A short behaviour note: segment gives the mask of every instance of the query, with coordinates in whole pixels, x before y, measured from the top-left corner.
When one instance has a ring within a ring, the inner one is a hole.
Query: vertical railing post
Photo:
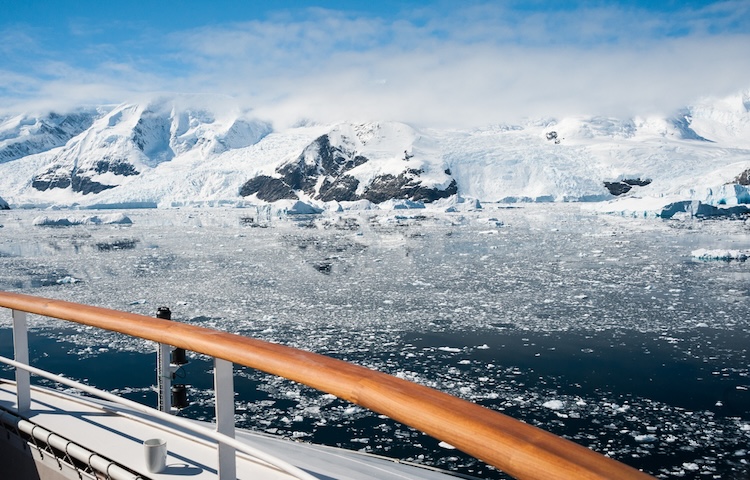
[[[15,361],[28,365],[29,361],[27,318],[26,312],[16,310],[12,310],[13,326],[13,334],[14,356]],[[19,413],[29,412],[30,408],[30,375],[28,371],[22,369],[16,368],[15,375],[16,379],[17,399],[17,406]]]
[[[157,369],[158,382],[157,386],[158,394],[158,410],[171,414],[171,385],[172,375],[170,367],[170,356],[171,346],[160,343],[157,346],[157,360],[158,364]]]
[[[215,393],[216,427],[217,432],[234,438],[235,432],[234,413],[235,415],[234,398],[233,363],[226,360],[214,358],[214,387]],[[236,480],[236,461],[235,448],[219,442],[218,448],[219,480]]]
[[[160,343],[157,346],[157,382],[158,410],[171,414],[171,390],[172,372],[170,366],[170,362],[171,346]],[[160,307],[157,311],[157,318],[171,320],[171,311],[166,307]]]

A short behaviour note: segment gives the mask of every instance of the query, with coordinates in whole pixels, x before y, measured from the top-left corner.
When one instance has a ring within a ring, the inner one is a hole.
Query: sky
[[[706,1],[489,1],[288,1],[166,0],[159,2],[0,0],[0,113],[60,111],[78,106],[134,102],[170,93],[217,95],[282,127],[304,119],[322,122],[396,120],[420,126],[476,126],[572,115],[625,117],[670,114],[702,98],[726,96],[750,89],[750,0]]]

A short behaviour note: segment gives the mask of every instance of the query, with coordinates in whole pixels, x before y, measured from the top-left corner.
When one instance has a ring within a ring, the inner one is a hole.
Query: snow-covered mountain
[[[48,151],[49,164],[36,171],[31,180],[31,188],[40,192],[51,190],[66,190],[86,196],[127,184],[146,170],[155,170],[162,163],[171,161],[181,156],[198,156],[207,160],[227,150],[241,148],[255,143],[270,132],[270,126],[264,122],[242,118],[235,112],[217,112],[199,107],[185,107],[178,109],[176,102],[166,99],[161,99],[144,105],[122,105],[102,115],[76,136],[70,139],[63,148]]]
[[[97,117],[104,111],[100,109],[82,109],[78,111],[64,114],[51,112],[43,116],[19,115],[4,119],[0,119],[0,164],[52,149],[64,145],[72,138],[89,128]]]
[[[305,197],[324,202],[368,200],[374,203],[380,203],[392,199],[409,199],[415,201],[431,201],[457,194],[457,185],[440,154],[431,141],[406,125],[394,123],[357,125],[343,124],[335,126],[305,147],[299,156],[276,167],[273,175],[259,175],[249,180],[240,188],[240,195],[246,197],[251,195],[260,200],[272,202],[278,200]]]
[[[594,117],[537,120],[472,130],[418,129],[398,122],[340,123],[329,126],[311,123],[280,129],[233,105],[231,99],[177,95],[162,97],[144,103],[84,109],[71,113],[52,113],[42,116],[22,115],[0,120],[0,195],[10,206],[111,207],[205,205],[241,205],[292,200],[318,205],[366,200],[376,204],[396,199],[428,203],[457,195],[487,202],[552,201],[593,201],[601,211],[644,212],[678,201],[698,201],[714,205],[750,203],[747,183],[750,170],[750,90],[722,99],[705,100],[665,118],[650,117],[623,119]]]

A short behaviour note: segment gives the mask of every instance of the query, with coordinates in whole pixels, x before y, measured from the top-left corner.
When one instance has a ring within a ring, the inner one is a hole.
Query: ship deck
[[[186,477],[197,480],[217,478],[217,448],[214,442],[197,434],[120,405],[115,406],[101,400],[73,395],[43,388],[33,387],[32,393],[31,411],[25,416],[28,421],[41,427],[149,479],[162,480]],[[388,478],[443,479],[453,476],[448,472],[438,471],[402,463],[373,455],[299,442],[238,429],[235,436],[244,443],[287,462],[320,479],[345,479]],[[237,479],[288,479],[294,477],[265,462],[243,453],[237,453]],[[148,473],[142,443],[149,438],[166,439],[168,451],[166,469],[160,473]],[[16,391],[14,382],[0,381],[0,407],[10,411],[16,411]]]

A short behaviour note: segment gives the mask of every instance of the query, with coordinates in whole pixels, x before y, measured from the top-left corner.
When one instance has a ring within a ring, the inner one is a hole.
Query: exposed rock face
[[[302,191],[316,199],[326,201],[340,201],[357,200],[355,192],[359,184],[358,180],[346,175],[348,171],[367,162],[369,160],[342,146],[332,146],[328,135],[323,135],[310,144],[295,161],[280,166],[276,171],[280,177],[258,176],[248,181],[240,188],[240,195],[244,197],[255,193],[259,199],[270,202],[285,199],[299,199],[295,191]]]
[[[746,170],[736,177],[735,182],[741,185],[746,186],[750,186],[750,169]]]
[[[123,159],[110,159],[98,160],[93,164],[79,168],[64,164],[57,164],[50,167],[44,172],[32,178],[32,187],[40,191],[57,188],[66,188],[71,187],[73,191],[86,195],[91,193],[96,194],[116,186],[101,183],[92,179],[93,176],[108,173],[121,176],[131,176],[139,173],[131,163]]]
[[[346,149],[347,145],[335,146],[331,145],[329,135],[323,135],[310,144],[294,162],[281,166],[277,171],[288,185],[294,190],[301,190],[317,199],[326,194],[333,200],[343,200],[342,196],[350,196],[349,190],[343,187],[354,185],[355,190],[359,182],[352,178],[344,179],[345,173],[365,163],[369,160],[359,155],[353,150]],[[322,184],[318,185],[322,179]]]
[[[9,204],[3,199],[0,196],[0,210],[9,210],[10,208]]]
[[[260,175],[246,182],[241,188],[239,194],[244,197],[257,193],[258,198],[269,202],[273,202],[284,199],[296,199],[298,198],[292,189],[283,179],[262,175]]]
[[[615,196],[619,196],[627,193],[633,188],[629,184],[622,182],[604,182],[605,186],[611,194]]]
[[[631,190],[633,186],[645,186],[650,184],[652,180],[648,179],[643,180],[639,178],[635,179],[625,179],[621,181],[617,182],[604,182],[604,185],[612,195],[617,196],[622,195],[627,193]]]
[[[365,191],[361,197],[374,203],[379,203],[391,199],[406,199],[417,201],[431,202],[443,198],[449,197],[457,193],[457,184],[455,180],[452,180],[449,186],[443,190],[425,187],[420,182],[419,177],[422,172],[418,170],[409,170],[396,177],[392,175],[383,175],[375,178]]]
[[[33,177],[32,182],[32,187],[40,191],[45,191],[49,189],[60,188],[62,189],[67,188],[71,185],[71,177],[65,171],[61,172],[59,168],[51,167],[50,169],[40,175]]]
[[[355,201],[364,199],[376,203],[392,199],[406,199],[429,202],[457,194],[457,184],[454,179],[446,189],[425,187],[420,180],[421,170],[407,169],[399,175],[385,174],[376,177],[366,186],[361,194],[356,193],[361,182],[347,172],[367,163],[369,159],[357,153],[356,149],[344,137],[341,145],[332,145],[329,135],[322,135],[309,145],[295,161],[283,165],[276,169],[277,176],[260,175],[245,183],[241,188],[239,194],[244,197],[255,194],[261,200],[272,202],[284,199],[299,199],[297,192],[302,192],[315,200],[326,201]]]
[[[326,179],[320,189],[319,199],[323,201],[355,201],[361,199],[355,194],[359,184],[359,181],[353,177],[348,175],[344,175],[332,181]]]

